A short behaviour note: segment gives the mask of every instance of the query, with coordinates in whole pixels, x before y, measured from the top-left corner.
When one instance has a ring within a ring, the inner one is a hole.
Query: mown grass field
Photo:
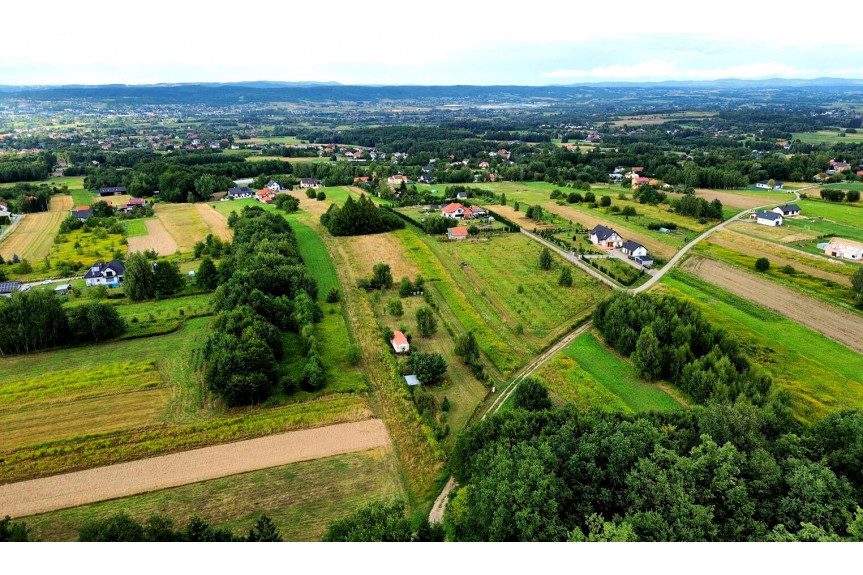
[[[204,240],[211,230],[199,213],[194,204],[157,204],[154,208],[155,214],[175,241],[179,252],[192,252],[195,242]]]
[[[832,340],[785,318],[704,282],[693,276],[679,270],[674,270],[663,278],[657,291],[671,293],[695,303],[709,319],[734,334],[748,357],[773,377],[775,385],[789,391],[795,415],[803,421],[812,421],[832,411],[863,406],[863,356]]]
[[[578,337],[559,354],[538,374],[551,392],[563,401],[573,402],[582,409],[596,408],[608,411],[638,412],[645,411],[667,411],[681,409],[681,404],[660,386],[641,380],[636,374],[633,367],[601,343],[594,334],[588,332]]]
[[[149,233],[145,224],[146,220],[142,218],[127,220],[124,223],[126,227],[126,237],[135,237],[144,236]]]
[[[792,134],[792,140],[800,140],[802,143],[816,145],[831,145],[845,143],[850,144],[863,141],[863,133],[838,135],[846,130],[823,130],[812,132],[800,132]]]
[[[285,541],[313,541],[321,538],[329,522],[343,517],[371,501],[404,498],[394,456],[390,449],[379,448],[371,451],[343,455],[262,470],[165,490],[53,512],[25,518],[33,539],[54,541],[75,540],[80,526],[86,521],[105,518],[122,511],[141,521],[155,514],[172,518],[176,527],[184,526],[192,516],[198,516],[216,526],[232,528],[236,533],[246,534],[261,514],[270,515]]]
[[[22,220],[18,222],[14,228],[0,240],[0,253],[5,261],[11,261],[14,255],[18,255],[22,259],[27,259],[33,264],[50,253],[52,249],[54,239],[65,216],[63,212],[43,212],[25,215]]]

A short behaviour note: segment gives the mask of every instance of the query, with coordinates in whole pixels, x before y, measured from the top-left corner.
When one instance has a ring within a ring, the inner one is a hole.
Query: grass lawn
[[[777,387],[790,391],[793,408],[797,417],[804,421],[811,421],[832,411],[863,406],[863,356],[820,334],[716,287],[680,270],[674,270],[663,278],[659,289],[689,300],[696,304],[708,318],[734,334],[749,358],[772,376]]]
[[[134,237],[145,236],[149,233],[146,227],[145,222],[146,220],[142,218],[125,220],[126,232],[126,237]]]
[[[602,344],[593,334],[588,332],[578,337],[558,354],[553,361],[540,372],[539,377],[546,382],[552,392],[564,401],[572,401],[584,409],[594,408],[635,412],[646,411],[666,411],[680,409],[682,405],[658,385],[645,382],[637,376],[632,366]]]
[[[270,515],[285,541],[313,541],[321,538],[329,522],[344,517],[370,501],[404,498],[396,467],[395,459],[390,449],[380,448],[374,450],[297,463],[99,503],[28,517],[25,521],[32,530],[31,539],[58,541],[76,540],[79,526],[89,520],[102,519],[122,511],[141,521],[155,514],[172,518],[176,527],[184,527],[190,518],[196,515],[216,526],[231,528],[235,533],[245,535],[262,513]]]

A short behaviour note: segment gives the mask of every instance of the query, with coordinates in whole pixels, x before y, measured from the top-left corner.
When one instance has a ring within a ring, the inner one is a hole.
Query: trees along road
[[[521,233],[553,250],[562,257],[576,265],[592,276],[613,288],[634,293],[644,292],[653,286],[696,245],[717,231],[738,220],[743,214],[782,204],[787,202],[773,202],[761,206],[745,209],[724,221],[708,229],[681,248],[662,268],[645,283],[635,288],[623,287],[584,263],[580,259],[561,249],[557,246],[522,228]],[[557,353],[577,337],[592,327],[592,322],[588,321],[570,332],[531,361],[511,379],[508,385],[501,389],[500,394],[490,403],[482,417],[498,411],[512,394],[520,382],[540,368]],[[442,522],[449,493],[456,487],[455,479],[451,476],[442,491],[436,499],[429,516],[429,522]],[[793,191],[795,202],[800,200],[800,192],[818,186],[808,186]]]

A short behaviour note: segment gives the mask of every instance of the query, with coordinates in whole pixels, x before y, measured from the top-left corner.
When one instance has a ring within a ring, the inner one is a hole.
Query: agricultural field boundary
[[[357,422],[340,424],[305,430],[296,431],[141,460],[0,486],[0,514],[21,517],[111,499],[159,490],[282,465],[382,447],[390,445],[390,439],[383,421],[378,418]]]

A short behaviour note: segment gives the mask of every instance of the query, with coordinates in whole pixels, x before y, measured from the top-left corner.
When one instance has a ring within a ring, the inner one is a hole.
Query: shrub
[[[416,313],[417,329],[421,336],[427,338],[431,337],[436,333],[437,323],[434,312],[431,308],[425,306],[418,309]]]
[[[543,248],[540,254],[539,263],[541,269],[546,270],[550,270],[552,266],[552,257],[550,252],[547,247],[543,247]]]
[[[552,403],[547,390],[538,379],[531,377],[527,377],[518,385],[513,394],[513,407],[530,411],[538,411],[552,408]]]
[[[387,309],[391,316],[400,317],[404,314],[404,312],[401,300],[397,298],[390,298],[387,303]]]
[[[333,287],[329,291],[326,297],[326,303],[337,303],[340,299],[340,293],[338,288]]]
[[[770,263],[768,259],[764,257],[757,259],[755,263],[755,269],[760,272],[766,272],[770,267]]]
[[[563,266],[558,281],[560,286],[565,287],[571,287],[573,283],[573,279],[571,271],[569,266]]]

